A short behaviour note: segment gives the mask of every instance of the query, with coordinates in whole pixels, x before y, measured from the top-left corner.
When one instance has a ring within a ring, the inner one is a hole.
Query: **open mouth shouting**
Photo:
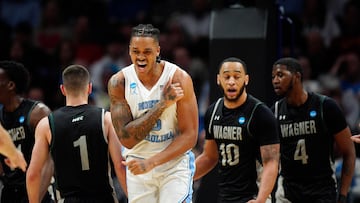
[[[237,94],[237,89],[235,88],[229,88],[226,90],[226,94],[229,96],[227,97],[235,97]]]
[[[138,62],[137,61],[136,66],[138,70],[138,71],[142,72],[146,70],[145,69],[147,65],[147,63],[145,62]]]

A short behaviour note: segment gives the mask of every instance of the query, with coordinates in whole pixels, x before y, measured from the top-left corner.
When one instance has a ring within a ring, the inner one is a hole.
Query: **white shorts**
[[[283,185],[283,177],[280,175],[278,178],[278,182],[276,192],[275,194],[276,202],[283,203],[291,203],[291,201],[290,201],[285,197],[285,193]]]
[[[127,177],[127,183],[128,199],[129,203],[184,203],[182,202],[190,203],[192,202],[193,184],[193,177],[195,169],[194,155],[191,151],[178,158],[156,167],[147,173],[139,175],[133,175],[128,169],[126,173]],[[127,161],[131,159],[129,156]]]

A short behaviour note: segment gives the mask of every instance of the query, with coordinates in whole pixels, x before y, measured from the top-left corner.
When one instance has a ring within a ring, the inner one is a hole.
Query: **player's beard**
[[[246,87],[245,83],[245,81],[240,89],[239,93],[234,97],[233,98],[229,98],[226,94],[224,94],[225,98],[230,102],[234,102],[238,101],[238,100],[244,92]],[[224,93],[224,89],[222,89],[223,91]]]

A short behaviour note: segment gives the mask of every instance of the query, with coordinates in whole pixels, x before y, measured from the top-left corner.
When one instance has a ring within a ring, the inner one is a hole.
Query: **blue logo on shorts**
[[[240,117],[238,120],[239,124],[244,124],[245,122],[245,117]]]
[[[310,111],[310,115],[309,113],[310,117],[314,118],[312,117],[316,117],[317,113],[315,110]]]

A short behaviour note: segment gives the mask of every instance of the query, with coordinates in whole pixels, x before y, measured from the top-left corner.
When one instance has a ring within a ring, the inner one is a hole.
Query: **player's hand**
[[[183,98],[184,94],[184,92],[182,88],[180,83],[172,83],[172,79],[169,79],[169,80],[166,84],[163,89],[162,95],[162,99],[165,103],[167,108],[169,106],[170,106],[175,103],[182,98]]]
[[[360,134],[356,134],[358,135],[354,135],[350,137],[352,141],[357,142],[355,143],[360,143]]]
[[[5,159],[5,163],[12,169],[19,168],[23,171],[25,172],[26,170],[27,164],[21,151],[17,150],[16,149],[16,153],[14,155],[10,156]]]
[[[145,159],[135,158],[127,162],[123,162],[128,168],[128,170],[135,175],[143,174],[149,172],[153,167],[153,165],[149,164],[147,160]]]

